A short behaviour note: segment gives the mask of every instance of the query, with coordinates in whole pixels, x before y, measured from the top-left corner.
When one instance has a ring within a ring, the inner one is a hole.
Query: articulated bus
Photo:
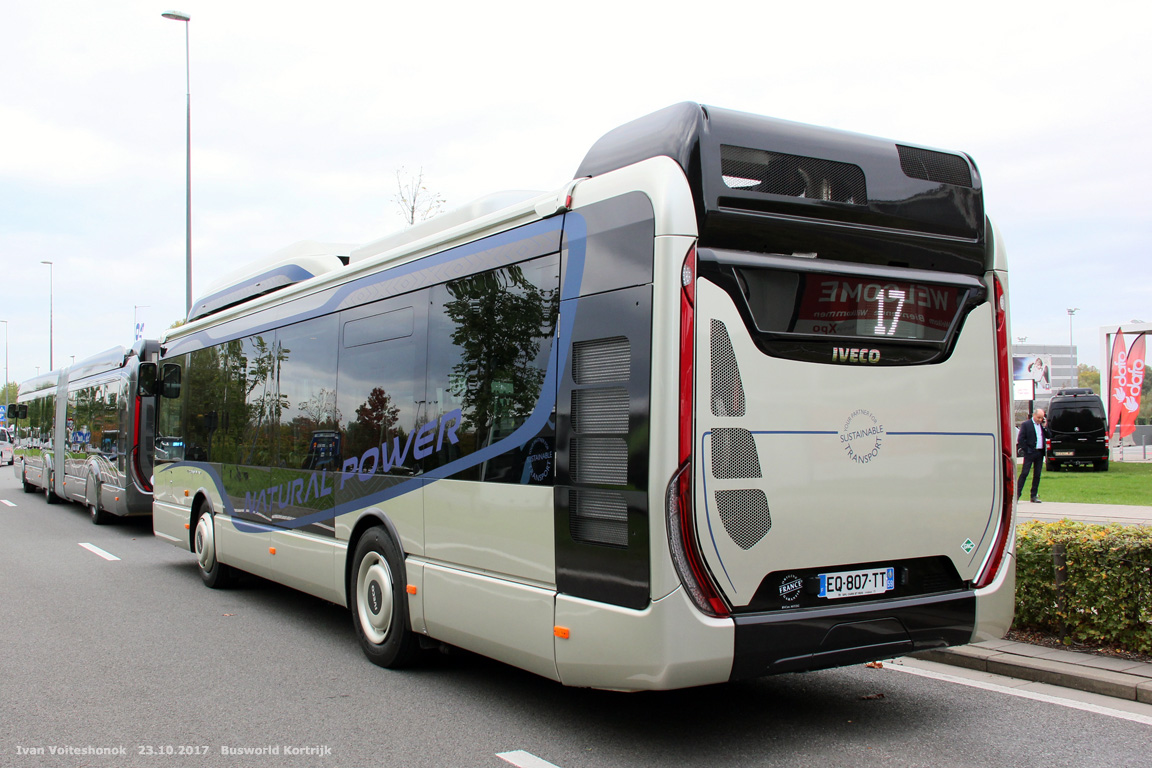
[[[980,175],[967,155],[685,103],[616,128],[592,147],[571,181],[550,193],[480,202],[351,251],[259,265],[195,304],[188,323],[162,338],[153,521],[156,535],[196,555],[202,581],[220,588],[243,570],[348,607],[361,645],[370,660],[387,668],[410,664],[423,646],[463,647],[569,685],[624,690],[675,688],[843,665],[1004,635],[1014,612],[1013,463],[1005,253],[984,211]]]
[[[155,411],[154,389],[159,342],[144,340],[127,350],[119,346],[76,364],[24,382],[19,387],[18,405],[12,415],[15,429],[14,470],[26,493],[42,490],[49,504],[62,500],[84,503],[94,524],[105,524],[115,517],[152,514],[151,482]]]

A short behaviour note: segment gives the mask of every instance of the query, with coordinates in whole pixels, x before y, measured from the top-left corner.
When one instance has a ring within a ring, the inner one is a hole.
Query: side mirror
[[[180,365],[171,363],[167,363],[163,365],[161,374],[162,378],[160,390],[160,396],[166,398],[176,398],[180,397],[181,391],[181,374],[182,370]]]
[[[28,403],[20,403],[19,406],[18,413],[16,416],[17,419],[28,419]]]
[[[157,364],[153,362],[143,362],[139,364],[138,373],[138,392],[140,396],[147,397],[155,395],[157,382],[158,368]]]

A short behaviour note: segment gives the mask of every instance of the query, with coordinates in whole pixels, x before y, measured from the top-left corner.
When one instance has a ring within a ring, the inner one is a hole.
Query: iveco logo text
[[[832,360],[836,362],[855,363],[862,364],[866,363],[871,364],[875,364],[879,362],[880,358],[880,351],[876,349],[848,348],[834,347],[832,351]]]

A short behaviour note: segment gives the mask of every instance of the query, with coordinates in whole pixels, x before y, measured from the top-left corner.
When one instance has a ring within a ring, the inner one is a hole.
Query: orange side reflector
[[[569,639],[570,635],[570,631],[569,628],[560,626],[554,626],[554,634],[557,638],[564,639]]]
[[[184,496],[187,497],[190,495],[190,492],[187,490],[184,491]]]
[[[120,499],[120,497],[115,497],[115,501],[117,501],[117,503]]]
[[[185,524],[184,525],[185,529],[188,530],[190,529],[190,525],[191,524],[187,523]]]
[[[271,555],[275,555],[276,553],[276,549],[275,547],[271,547],[270,546],[269,551]]]
[[[410,584],[406,586],[406,590],[408,594],[413,595],[417,594],[417,589],[416,585]]]

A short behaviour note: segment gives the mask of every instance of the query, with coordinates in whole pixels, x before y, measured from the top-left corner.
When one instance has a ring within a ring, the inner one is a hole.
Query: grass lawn
[[[1090,469],[1070,469],[1042,472],[1040,495],[1045,501],[1064,502],[1152,506],[1152,463],[1121,462],[1111,461],[1107,472],[1095,472]],[[1030,486],[1031,480],[1030,476],[1026,482]]]

